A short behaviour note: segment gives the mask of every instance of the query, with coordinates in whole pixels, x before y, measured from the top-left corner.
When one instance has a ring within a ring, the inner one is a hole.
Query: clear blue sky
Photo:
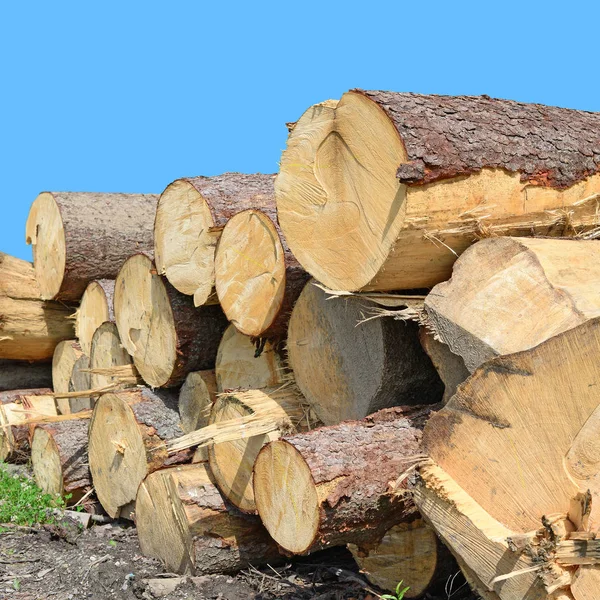
[[[449,94],[479,94],[600,111],[598,60],[599,3],[519,1],[487,2],[316,2],[246,3],[185,1],[30,2],[13,0],[0,6],[0,200],[1,214],[0,250],[28,259],[32,255],[24,242],[24,225],[30,204],[41,190],[86,191],[161,192],[170,181],[182,176],[218,174],[225,171],[274,172],[286,139],[285,122],[296,120],[311,103],[338,97],[350,87]]]

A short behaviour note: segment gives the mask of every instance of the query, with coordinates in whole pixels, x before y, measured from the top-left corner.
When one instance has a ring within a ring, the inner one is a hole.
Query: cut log
[[[229,220],[222,231],[215,257],[215,284],[218,298],[226,316],[240,331],[248,336],[281,339],[285,337],[292,308],[309,277],[292,254],[277,224],[277,215],[274,204],[261,210],[251,209],[238,213]]]
[[[43,387],[47,388],[52,386],[52,369],[50,363],[35,363],[24,361],[4,360],[0,360],[0,391],[19,389],[31,389]]]
[[[477,243],[456,262],[451,280],[436,286],[426,298],[425,305],[429,326],[452,351],[462,357],[467,368],[472,372],[485,361],[494,357],[531,348],[555,335],[600,315],[600,295],[596,292],[600,285],[600,245],[597,241],[512,238],[491,238]]]
[[[362,549],[354,544],[349,544],[348,547],[360,569],[371,583],[387,591],[394,592],[400,580],[403,587],[410,587],[404,598],[416,598],[428,594],[441,597],[449,581],[455,574],[460,572],[458,565],[449,552],[438,539],[434,531],[424,523],[422,519],[417,518],[413,521],[394,525],[373,548]]]
[[[444,385],[443,403],[445,403],[456,393],[457,387],[467,379],[470,374],[466,367],[462,357],[452,352],[447,344],[441,342],[436,339],[434,334],[430,333],[426,328],[421,327],[419,331],[419,338],[423,348],[429,357]]]
[[[78,342],[74,340],[62,341],[57,345],[54,354],[52,364],[52,373],[53,387],[55,394],[70,392],[69,384],[75,363],[84,355]],[[57,397],[57,408],[61,414],[70,414],[71,410],[70,398],[65,398]]]
[[[56,416],[57,412],[52,390],[47,388],[34,389],[14,390],[0,392],[0,462],[24,462],[28,460],[30,447],[29,442],[30,427],[25,421],[43,416]]]
[[[115,281],[112,279],[102,279],[90,283],[87,287],[81,299],[80,305],[76,313],[75,328],[77,338],[84,353],[89,356],[91,352],[91,344],[93,336],[96,330],[103,322],[114,321],[113,301]]]
[[[141,549],[145,555],[159,559],[169,572],[196,574],[232,573],[251,565],[255,566],[280,560],[276,545],[270,538],[257,517],[243,514],[227,503],[215,486],[209,470],[205,464],[196,464],[163,469],[148,476],[140,486],[136,503],[136,523]]]
[[[43,192],[36,199],[31,207],[26,226],[26,240],[33,248],[35,274],[43,299],[79,300],[90,282],[102,279],[114,279],[125,259],[135,252],[153,252],[153,226],[158,199],[157,195],[91,193]]]
[[[153,263],[146,255],[138,254],[128,259],[119,273],[116,283],[114,304],[116,321],[122,344],[133,358],[135,366],[146,383],[153,387],[169,387],[182,383],[189,372],[214,368],[217,349],[227,323],[220,306],[203,306],[195,309],[192,298],[180,293],[161,276],[157,274]]]
[[[224,333],[217,352],[215,369],[218,391],[224,391],[238,389],[259,389],[267,387],[274,387],[282,383],[286,376],[284,372],[284,364],[277,345],[266,339],[258,349],[251,338],[238,331],[235,326],[230,325]]]
[[[333,290],[398,290],[430,287],[449,278],[455,258],[478,238],[492,236],[571,235],[598,226],[597,203],[600,190],[600,114],[480,97],[433,96],[376,91],[351,90],[339,100],[308,109],[291,130],[275,184],[279,221],[293,254],[311,275]]]
[[[160,391],[160,395],[145,388],[139,388],[135,390],[104,394],[96,402],[90,423],[89,434],[89,463],[95,489],[100,502],[110,517],[118,517],[121,509],[135,500],[138,487],[148,474],[163,467],[190,461],[193,453],[188,450],[169,456],[165,442],[183,435],[177,407],[177,396],[172,392]]]
[[[112,322],[105,322],[98,327],[93,336],[91,344],[90,362],[91,378],[90,384],[92,389],[98,389],[113,385],[117,385],[123,388],[138,384],[142,381],[134,365],[131,357],[122,345],[116,324]]]
[[[217,397],[217,389],[215,372],[211,370],[193,372],[188,375],[179,393],[179,410],[182,428],[185,433],[191,432],[206,426],[209,422],[211,408]]]
[[[31,445],[31,459],[34,476],[37,484],[44,492],[54,495],[70,496],[69,503],[75,503],[80,499],[90,490],[92,485],[87,453],[89,418],[48,424],[40,424],[36,425],[33,433]]]
[[[458,390],[456,394],[444,408],[432,416],[424,430],[423,447],[435,464],[420,471],[424,483],[416,489],[416,501],[422,513],[458,558],[472,570],[487,590],[495,592],[502,600],[545,599],[555,592],[569,590],[573,568],[583,564],[596,564],[594,551],[579,553],[576,540],[580,531],[586,540],[600,527],[600,468],[598,434],[600,419],[596,389],[600,382],[600,317],[555,336],[532,349],[493,359],[483,364]],[[569,550],[569,543],[578,551]]]
[[[431,407],[397,407],[381,411],[361,421],[349,421],[333,427],[326,427],[269,442],[259,453],[254,466],[254,494],[257,509],[262,521],[273,538],[286,551],[296,554],[309,553],[323,547],[352,543],[362,548],[379,542],[388,530],[397,524],[415,519],[416,511],[409,497],[392,491],[392,483],[399,480],[398,489],[406,486],[406,474],[422,460],[421,439],[423,425],[430,412]]]
[[[264,445],[286,434],[308,430],[318,425],[315,419],[310,417],[305,400],[294,385],[287,385],[280,388],[234,392],[220,395],[213,406],[210,416],[209,424],[216,424],[253,415],[267,417],[271,425],[265,434],[252,436],[247,435],[232,441],[214,444],[208,447],[208,457],[210,466],[217,485],[226,498],[235,506],[244,512],[255,513],[256,507],[252,485],[252,470],[257,454]]]
[[[184,294],[194,296],[194,305],[198,306],[215,301],[214,288],[215,279],[214,266],[215,249],[223,228],[229,219],[237,213],[245,209],[270,207],[274,205],[273,175],[226,173],[220,176],[187,178],[176,180],[165,189],[159,200],[154,230],[155,244],[155,255],[158,273],[164,275],[177,290]]]
[[[91,389],[91,376],[89,370],[89,359],[86,355],[82,355],[74,364],[68,386],[68,392],[83,392]],[[90,396],[80,396],[82,397],[63,398],[65,399],[57,398],[57,403],[67,401],[69,405],[69,412],[64,414],[76,413],[85,410],[89,410],[93,408],[94,402]]]
[[[383,408],[399,405],[438,403],[443,396],[443,385],[418,340],[418,327],[416,323],[385,319],[374,319],[363,322],[369,303],[357,297],[328,298],[327,293],[310,282],[304,289],[296,304],[290,321],[287,346],[290,362],[298,387],[321,421],[327,425],[334,425],[346,419],[360,419]]]
[[[0,252],[0,313],[2,317],[0,321],[0,359],[36,361],[45,361],[51,359],[56,345],[63,340],[74,337],[73,323],[70,317],[74,311],[72,307],[56,302],[45,302],[40,299],[40,291],[31,263]]]

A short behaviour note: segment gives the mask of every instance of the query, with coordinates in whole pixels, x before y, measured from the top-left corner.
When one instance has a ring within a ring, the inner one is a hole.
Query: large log
[[[163,467],[190,461],[193,453],[190,449],[169,456],[165,443],[184,434],[177,409],[177,394],[163,390],[154,392],[142,387],[134,390],[103,394],[96,403],[89,426],[89,463],[95,489],[100,503],[111,517],[119,516],[123,508],[135,501],[138,487],[147,475]]]
[[[289,325],[287,346],[290,362],[297,385],[321,421],[327,425],[334,425],[345,419],[358,419],[383,408],[399,405],[438,403],[443,396],[443,385],[418,340],[418,327],[415,323],[386,319],[374,319],[363,322],[369,308],[368,301],[355,297],[328,298],[327,293],[310,282],[304,289],[295,305]]]
[[[263,446],[271,441],[278,439],[283,435],[314,428],[319,423],[309,413],[305,400],[293,384],[277,388],[231,392],[218,397],[211,410],[209,424],[217,424],[236,419],[239,420],[250,417],[261,418],[270,424],[262,435],[241,435],[235,440],[213,444],[208,447],[208,460],[217,485],[225,497],[242,512],[255,513],[256,507],[252,485],[252,471],[256,457]]]
[[[250,338],[238,331],[234,325],[229,325],[225,331],[219,345],[216,359],[215,370],[218,392],[237,389],[257,389],[276,386],[285,380],[284,364],[278,345],[268,340],[261,341],[260,348]]]
[[[270,538],[257,517],[240,513],[223,498],[214,484],[209,470],[205,464],[196,464],[163,469],[148,476],[140,486],[136,503],[136,523],[141,550],[146,555],[159,559],[169,572],[197,574],[232,573],[251,565],[277,562],[280,558],[276,545]]]
[[[69,385],[74,365],[84,355],[78,342],[74,340],[67,340],[57,344],[54,354],[52,364],[52,376],[54,392],[58,394],[70,392]],[[71,398],[57,396],[57,408],[61,414],[71,414]]]
[[[250,336],[277,339],[284,338],[292,309],[309,277],[292,254],[277,224],[277,215],[274,204],[259,210],[251,209],[238,213],[229,220],[222,231],[215,256],[215,286],[220,303],[228,319],[243,333]]]
[[[69,496],[69,502],[74,503],[83,497],[92,487],[92,483],[88,460],[88,434],[89,418],[35,425],[31,443],[31,460],[34,476],[37,484],[44,492],[54,495]]]
[[[600,189],[600,114],[480,97],[449,97],[375,91],[351,90],[337,104],[330,102],[309,108],[291,130],[275,184],[279,221],[293,253],[308,272],[329,288],[337,290],[392,290],[430,287],[449,278],[454,260],[476,239],[492,235],[545,236],[571,235],[598,225],[597,202]]]
[[[157,195],[56,192],[42,192],[33,203],[26,223],[26,240],[33,248],[35,274],[43,299],[79,300],[90,281],[102,279],[114,279],[125,259],[136,252],[153,252],[153,226],[158,199]]]
[[[199,306],[214,301],[214,285],[215,281],[214,264],[215,249],[223,228],[229,219],[242,210],[253,208],[260,209],[274,205],[273,175],[226,173],[220,176],[177,179],[165,189],[159,200],[154,228],[156,265],[158,273],[164,275],[177,290],[184,294],[194,296],[194,305]]]
[[[47,363],[9,360],[0,360],[0,391],[19,389],[31,389],[43,387],[47,388],[52,386],[52,371],[51,364]]]
[[[131,357],[122,345],[116,324],[112,322],[104,322],[97,328],[92,338],[90,356],[90,381],[91,389],[101,389],[110,386],[117,386],[123,388],[129,387],[142,381],[134,365]]]
[[[462,357],[468,370],[472,372],[485,361],[494,357],[530,348],[559,333],[600,315],[600,295],[596,292],[600,285],[600,245],[597,241],[512,238],[493,238],[480,241],[465,252],[455,264],[450,281],[436,285],[424,301],[429,326],[452,351]]]
[[[76,313],[75,326],[76,336],[84,353],[90,357],[92,338],[97,328],[103,323],[109,321],[114,321],[113,301],[115,281],[112,279],[102,279],[90,283],[86,288],[81,300],[80,305]]]
[[[74,310],[71,306],[56,302],[45,302],[40,299],[40,288],[35,278],[33,266],[28,262],[0,252],[0,313],[3,317],[0,321],[0,359],[36,361],[45,361],[51,359],[56,345],[63,340],[74,336],[73,324],[70,318]]]
[[[323,547],[352,543],[361,548],[377,545],[388,530],[396,524],[414,519],[417,511],[409,497],[392,491],[392,484],[400,479],[423,459],[421,448],[422,429],[431,407],[397,407],[380,411],[360,421],[350,421],[279,439],[264,446],[258,455],[254,467],[254,495],[257,509],[262,521],[273,538],[286,551],[297,554],[305,554]],[[406,487],[406,479],[397,484],[399,489]]]
[[[421,469],[422,483],[415,490],[418,507],[459,560],[471,570],[487,591],[496,593],[501,600],[545,600],[556,592],[567,593],[573,581],[573,572],[580,564],[598,564],[598,554],[591,542],[578,540],[593,540],[600,525],[600,447],[599,439],[600,413],[596,389],[600,383],[600,317],[555,336],[531,349],[493,359],[485,363],[464,383],[446,406],[431,417],[424,430],[423,447],[434,463]]]
[[[57,412],[52,390],[47,388],[34,389],[14,390],[0,392],[0,462],[24,462],[29,459],[30,443],[29,445],[30,427],[25,421],[45,416],[56,416]]]
[[[227,323],[220,306],[203,306],[196,309],[191,298],[179,292],[163,277],[157,274],[151,259],[142,254],[137,254],[127,260],[120,271],[116,281],[114,304],[116,321],[122,344],[133,358],[135,366],[146,383],[153,387],[169,387],[182,383],[189,372],[214,368],[217,349]]]

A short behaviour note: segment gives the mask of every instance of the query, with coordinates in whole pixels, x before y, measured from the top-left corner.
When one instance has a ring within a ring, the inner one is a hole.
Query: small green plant
[[[403,580],[401,580],[396,587],[395,591],[395,595],[389,594],[385,594],[379,597],[384,600],[403,600],[403,599],[410,588],[409,586],[403,587]]]
[[[111,539],[111,541],[110,539],[108,543],[109,545],[109,546],[113,547],[113,548],[117,546],[117,542],[116,541]]]
[[[29,479],[23,476],[10,474],[0,462],[0,523],[28,526],[45,523],[55,523],[56,519],[52,509],[65,509],[65,504],[61,497],[46,494]]]

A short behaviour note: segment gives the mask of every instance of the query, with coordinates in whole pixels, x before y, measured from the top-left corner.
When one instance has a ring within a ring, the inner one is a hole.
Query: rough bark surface
[[[0,391],[19,389],[31,389],[52,386],[52,370],[51,363],[47,362],[43,363],[32,363],[25,361],[0,360]]]
[[[520,173],[522,181],[559,188],[566,188],[600,171],[600,114],[569,109],[490,98],[486,96],[444,96],[378,91],[353,90],[366,96],[380,106],[394,123],[407,151],[410,162],[399,167],[398,179],[405,184],[423,184],[476,172],[485,167],[498,168]]]
[[[82,295],[87,285],[93,280],[114,279],[124,261],[131,255],[137,252],[153,252],[153,225],[159,196],[146,194],[86,193],[53,192],[52,195],[60,211],[63,225],[66,245],[66,262],[64,275],[59,292],[54,298],[62,300],[78,300]]]

